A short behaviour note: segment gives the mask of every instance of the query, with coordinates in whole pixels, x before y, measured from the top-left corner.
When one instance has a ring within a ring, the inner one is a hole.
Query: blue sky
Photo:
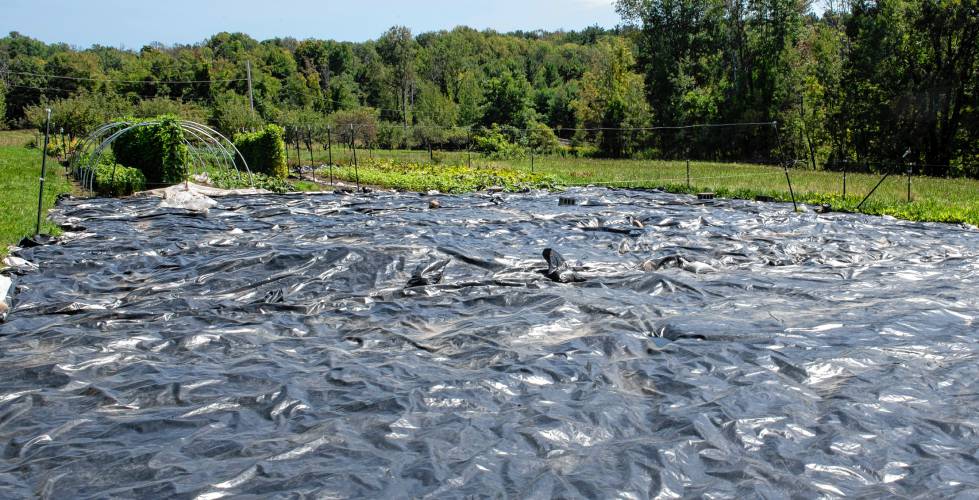
[[[502,32],[520,29],[580,29],[594,24],[611,28],[620,22],[611,0],[503,0],[487,1],[451,0],[293,0],[287,1],[261,0],[87,0],[0,0],[0,34],[15,31],[48,42],[64,42],[81,47],[97,44],[136,49],[156,40],[165,44],[199,42],[220,31],[242,31],[260,40],[280,36],[360,41],[376,38],[389,27],[397,24],[409,26],[414,33],[452,28],[459,25],[467,25],[478,29],[491,28]]]

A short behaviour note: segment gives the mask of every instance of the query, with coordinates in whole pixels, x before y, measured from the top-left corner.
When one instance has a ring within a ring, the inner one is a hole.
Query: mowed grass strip
[[[23,237],[34,235],[37,213],[37,206],[41,169],[41,154],[39,150],[15,146],[0,146],[0,255],[6,255],[8,245],[18,243]],[[50,234],[58,232],[58,227],[47,220],[46,213],[54,204],[58,194],[70,192],[71,186],[65,175],[65,169],[53,159],[48,157],[44,194],[41,232]]]
[[[757,196],[767,196],[780,201],[790,201],[791,197],[783,169],[774,165],[690,161],[690,186],[686,182],[687,166],[685,161],[598,159],[545,156],[534,158],[533,168],[529,158],[514,160],[491,160],[473,152],[471,159],[474,168],[512,170],[545,175],[564,187],[591,184],[623,188],[660,188],[679,193],[714,192],[721,197],[751,199]],[[860,212],[875,215],[888,215],[914,221],[961,222],[979,225],[979,180],[961,178],[951,179],[916,176],[912,178],[912,202],[907,202],[907,176],[891,174],[860,208]],[[843,197],[843,172],[817,170],[789,169],[792,185],[798,202],[809,204],[830,204],[835,210],[853,211],[881,179],[881,174],[847,173],[847,190]],[[402,188],[405,181],[392,171],[374,171],[366,159],[389,159],[396,162],[426,164],[431,162],[428,151],[358,149],[362,180],[367,176],[373,184]],[[465,165],[471,160],[467,152],[436,152],[433,156],[442,163],[429,170],[428,176],[413,181],[413,190],[437,189],[450,181],[439,177],[439,167],[444,167],[448,174],[450,165]],[[333,162],[347,164],[352,163],[352,150],[344,147],[334,147]],[[314,149],[314,163],[326,163],[327,153],[321,149]],[[337,173],[339,180],[354,181],[345,168]],[[309,164],[308,153],[303,149],[303,164]],[[295,164],[295,149],[289,159]]]

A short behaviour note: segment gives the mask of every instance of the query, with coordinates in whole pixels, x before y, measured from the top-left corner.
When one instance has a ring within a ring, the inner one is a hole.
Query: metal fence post
[[[313,152],[312,150],[313,139],[310,127],[307,125],[307,147],[310,159],[310,165],[312,169],[314,165]],[[314,176],[315,174],[315,168],[314,170]]]
[[[844,159],[842,164],[843,184],[843,189],[842,196],[845,201],[846,196],[847,186],[847,160]]]
[[[334,185],[334,178],[333,169],[334,167],[332,157],[332,134],[331,127],[329,126],[327,127],[328,149],[328,160],[330,172],[330,181],[331,185]]]
[[[299,171],[299,176],[302,181],[303,175],[301,161],[301,148],[300,150],[301,142],[301,133],[299,128],[297,126],[296,135],[296,143],[297,155],[296,153],[297,161],[297,168]]]
[[[35,235],[40,235],[41,220],[43,205],[43,199],[46,165],[47,148],[49,141],[50,126],[51,108],[46,109],[45,131],[44,144],[42,150],[42,161],[37,215],[37,219]]]
[[[912,177],[913,169],[912,165],[908,165],[907,170],[907,202],[910,203],[912,202],[912,195],[911,191],[912,187]]]
[[[350,126],[351,142],[351,146],[353,155],[353,159],[355,168],[355,176],[356,184],[359,191],[360,188],[359,173],[359,169],[357,160],[355,138],[354,130],[354,126],[352,123]]]
[[[472,134],[471,129],[467,129],[467,162],[468,168],[472,169],[471,154],[472,138]]]
[[[772,122],[776,135],[778,145],[785,175],[793,204],[794,210],[798,212],[798,208],[791,182],[783,147],[779,132],[778,131],[778,125],[776,121]]]
[[[688,189],[692,188],[691,187],[690,168],[689,151],[688,153],[688,157],[686,160],[686,184]]]

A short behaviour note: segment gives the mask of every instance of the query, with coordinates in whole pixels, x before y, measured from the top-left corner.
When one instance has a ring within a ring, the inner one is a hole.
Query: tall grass
[[[21,146],[0,146],[0,254],[5,254],[8,246],[34,233],[37,214],[37,205],[40,181],[41,161],[40,151],[36,149],[28,149]],[[47,164],[47,171],[44,187],[42,222],[41,231],[48,233],[57,232],[58,228],[46,219],[45,213],[53,206],[58,194],[70,192],[71,186],[65,175],[65,168],[49,157]]]

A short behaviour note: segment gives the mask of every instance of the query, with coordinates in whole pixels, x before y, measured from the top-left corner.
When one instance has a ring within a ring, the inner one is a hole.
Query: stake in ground
[[[0,255],[6,254],[8,245],[16,243],[22,238],[33,234],[35,229],[40,178],[41,162],[40,150],[15,146],[0,146]],[[44,193],[43,206],[45,214],[53,206],[58,194],[70,192],[71,186],[65,175],[63,167],[49,159]],[[42,215],[41,231],[50,234],[59,229]]]

